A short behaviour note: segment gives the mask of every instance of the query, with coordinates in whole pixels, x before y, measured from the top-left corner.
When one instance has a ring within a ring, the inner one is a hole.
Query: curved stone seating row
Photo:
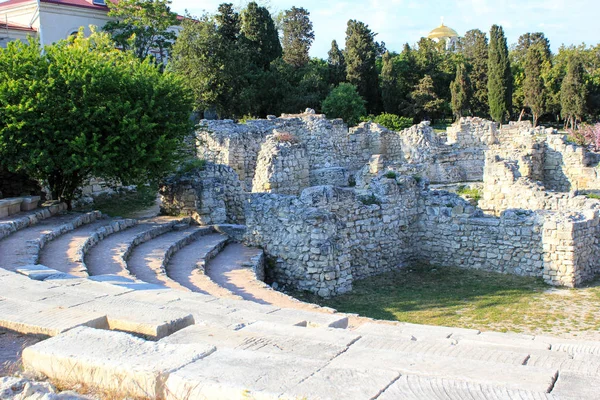
[[[8,217],[0,218],[0,240],[9,235],[19,230],[35,225],[41,221],[57,214],[63,211],[67,208],[65,203],[57,203],[32,211],[19,213]]]

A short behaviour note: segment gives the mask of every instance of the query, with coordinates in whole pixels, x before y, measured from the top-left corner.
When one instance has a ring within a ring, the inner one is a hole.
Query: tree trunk
[[[533,116],[533,128],[535,128],[537,126],[538,116],[537,114],[533,113],[532,112]]]
[[[519,116],[518,122],[521,122],[522,120],[522,118],[525,112],[525,110],[523,107],[522,109]]]

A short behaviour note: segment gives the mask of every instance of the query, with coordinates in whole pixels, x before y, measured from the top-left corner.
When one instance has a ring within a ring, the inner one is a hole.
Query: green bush
[[[363,197],[359,200],[365,205],[372,205],[376,204],[377,205],[381,204],[380,200],[373,194],[370,195],[365,197]]]
[[[479,201],[482,197],[482,192],[480,189],[474,188],[470,188],[463,185],[462,185],[458,187],[456,192],[457,194],[466,198],[474,205],[477,205]]]
[[[401,131],[412,126],[413,122],[412,118],[398,116],[397,114],[383,113],[372,119],[374,122],[394,131]]]
[[[397,176],[397,174],[393,171],[388,171],[384,176],[389,179],[395,179]]]
[[[358,92],[356,87],[348,83],[342,83],[332,90],[322,103],[322,111],[330,118],[342,118],[349,126],[353,126],[359,123],[362,116],[366,114],[365,101]]]

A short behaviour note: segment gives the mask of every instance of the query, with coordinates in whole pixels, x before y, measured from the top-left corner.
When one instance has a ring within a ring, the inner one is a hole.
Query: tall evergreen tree
[[[282,40],[283,50],[283,58],[285,62],[293,66],[298,67],[308,64],[309,60],[309,49],[315,37],[313,29],[313,25],[309,18],[310,14],[306,9],[293,7],[289,10],[286,10],[283,15],[282,24],[283,36]]]
[[[347,25],[346,38],[345,57],[347,68],[347,81],[356,86],[360,95],[367,101],[367,111],[370,113],[376,113],[379,109],[380,102],[379,97],[378,72],[376,66],[376,60],[380,46],[376,44],[374,39],[376,34],[371,31],[368,26],[362,22],[354,20],[349,20]]]
[[[381,86],[382,104],[384,112],[396,114],[398,113],[398,104],[399,100],[397,90],[397,74],[394,70],[394,66],[392,57],[388,51],[382,56],[382,67],[380,79],[381,79]]]
[[[234,9],[232,3],[221,3],[218,8],[218,12],[215,16],[218,32],[226,44],[230,44],[236,41],[240,33],[240,23],[241,23],[239,14]]]
[[[565,121],[565,125],[570,124],[571,129],[575,129],[577,125],[577,121],[581,119],[585,110],[585,104],[587,93],[586,87],[584,81],[582,61],[577,57],[571,57],[568,63],[567,73],[563,80],[560,91],[561,109],[561,114]]]
[[[276,59],[282,55],[282,49],[277,30],[274,22],[267,8],[258,6],[257,2],[250,2],[243,11],[241,17],[241,31],[243,35],[245,43],[256,65],[266,70],[272,61]]]
[[[470,91],[467,72],[464,64],[460,63],[457,66],[455,80],[451,84],[451,93],[452,97],[451,104],[454,115],[458,118],[462,117],[469,106],[469,97]]]
[[[438,97],[438,96],[435,92],[433,81],[429,75],[425,75],[425,77],[421,79],[414,89],[410,96],[413,100],[414,114],[418,120],[426,120],[431,119],[435,120],[443,111],[444,101]]]
[[[343,52],[339,48],[336,40],[332,40],[331,48],[328,53],[328,57],[327,62],[329,74],[329,84],[335,86],[339,85],[339,83],[346,81],[346,65],[345,58]]]
[[[471,88],[471,93],[469,107],[472,115],[483,117],[489,116],[488,95],[487,83],[488,81],[488,42],[486,34],[478,29],[467,31],[464,37],[460,38],[457,48],[458,52],[462,54],[465,59],[467,64],[468,78]]]
[[[488,100],[491,116],[495,121],[500,122],[504,121],[510,114],[512,103],[512,77],[508,55],[508,50],[506,38],[502,27],[493,24],[490,33],[490,40],[488,58]]]
[[[524,99],[524,105],[530,108],[533,118],[533,127],[537,126],[537,122],[540,116],[546,112],[546,91],[542,74],[543,62],[544,64],[543,46],[537,45],[529,47],[526,55],[524,71],[525,76],[523,85]]]

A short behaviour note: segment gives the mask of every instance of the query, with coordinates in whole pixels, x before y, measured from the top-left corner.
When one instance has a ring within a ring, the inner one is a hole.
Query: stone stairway
[[[303,399],[595,399],[600,391],[600,342],[574,340],[403,323],[367,323],[347,329],[349,316],[296,301],[258,281],[263,252],[236,244],[210,227],[191,226],[188,219],[158,218],[134,223],[69,214],[45,219],[11,233],[0,242],[0,308],[0,327],[18,332],[44,335],[48,338],[23,350],[23,366],[67,385],[77,383],[117,392],[122,396],[167,399]],[[38,240],[46,236],[40,259],[63,275],[13,273],[20,259],[11,246]]]

